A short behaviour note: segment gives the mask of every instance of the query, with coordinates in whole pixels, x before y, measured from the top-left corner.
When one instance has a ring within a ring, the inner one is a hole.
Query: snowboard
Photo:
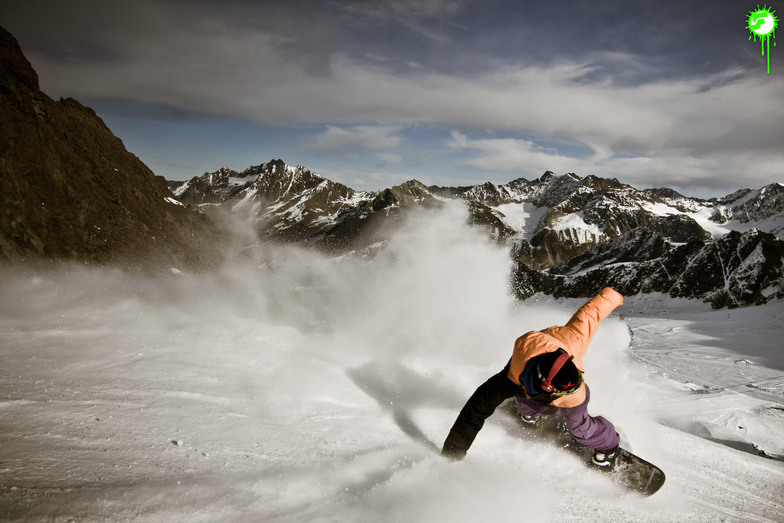
[[[582,444],[575,439],[568,430],[563,419],[555,415],[540,416],[533,425],[522,420],[513,400],[507,404],[507,410],[517,422],[522,429],[519,434],[525,438],[538,439],[551,442],[556,446],[574,454],[589,468],[600,469],[591,463],[591,459],[594,449]],[[615,483],[630,491],[638,493],[644,496],[649,496],[657,492],[663,485],[665,481],[665,474],[660,468],[625,449],[620,448],[616,458],[615,466],[611,472],[600,472],[606,475]]]

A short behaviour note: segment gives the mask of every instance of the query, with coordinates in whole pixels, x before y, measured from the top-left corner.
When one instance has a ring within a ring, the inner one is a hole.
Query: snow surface
[[[508,361],[514,339],[524,332],[566,322],[580,301],[533,298],[517,304],[508,293],[508,252],[466,227],[463,206],[447,205],[445,210],[417,213],[372,259],[347,256],[332,260],[294,249],[264,247],[214,273],[195,275],[176,269],[152,278],[108,269],[73,267],[38,273],[2,270],[0,284],[0,520],[269,521],[763,521],[784,521],[784,356],[784,304],[711,312],[705,304],[657,296],[633,297],[601,325],[586,356],[586,377],[592,392],[591,412],[614,420],[627,447],[664,468],[669,479],[661,491],[649,499],[625,493],[563,451],[515,437],[511,422],[499,413],[490,418],[465,460],[453,464],[436,453],[461,407],[473,390]]]
[[[700,227],[712,235],[714,239],[719,239],[733,230],[750,230],[752,226],[743,227],[739,227],[735,221],[724,224],[720,224],[710,219],[717,207],[712,206],[702,206],[697,210],[690,212],[683,212],[665,203],[644,202],[641,207],[650,213],[663,217],[673,215],[685,215],[695,220]]]
[[[498,205],[494,208],[503,214],[501,218],[504,223],[513,230],[520,233],[521,237],[530,240],[536,232],[538,224],[543,216],[550,210],[545,207],[538,207],[529,202],[515,202]]]
[[[169,197],[165,197],[164,200],[169,203],[176,205],[185,207],[185,205],[181,202],[173,198]]]
[[[584,221],[584,215],[583,210],[557,218],[552,224],[550,228],[561,233],[560,237],[565,234],[581,243],[594,243],[604,236],[599,226],[595,224],[589,224]]]

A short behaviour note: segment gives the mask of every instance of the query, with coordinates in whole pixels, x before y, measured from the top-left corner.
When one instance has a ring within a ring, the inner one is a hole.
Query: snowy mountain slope
[[[507,362],[514,339],[523,332],[565,322],[581,300],[556,301],[539,295],[520,303],[508,294],[509,252],[466,224],[465,207],[451,205],[412,215],[377,256],[330,258],[291,247],[259,247],[254,258],[218,273],[162,275],[154,278],[97,268],[72,268],[37,274],[3,272],[0,287],[0,517],[6,520],[265,521],[475,521],[479,520],[642,521],[782,521],[784,473],[780,440],[784,365],[780,348],[784,311],[780,302],[730,311],[709,311],[702,303],[652,294],[634,298],[621,308],[634,334],[632,347],[626,323],[616,314],[603,322],[586,356],[586,378],[592,389],[591,413],[605,415],[618,424],[625,445],[662,466],[669,476],[662,492],[644,500],[621,492],[598,473],[587,471],[564,452],[518,439],[500,411],[489,420],[464,462],[451,463],[436,453],[463,403],[478,385]],[[759,456],[756,446],[777,459]],[[733,362],[749,359],[748,369]]]

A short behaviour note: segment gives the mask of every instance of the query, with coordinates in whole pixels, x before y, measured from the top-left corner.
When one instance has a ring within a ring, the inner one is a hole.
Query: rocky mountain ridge
[[[40,90],[37,75],[12,35],[0,28],[0,260],[12,263],[24,263],[34,260],[64,260],[131,265],[201,267],[214,263],[214,246],[220,245],[218,230],[203,214],[185,206],[173,197],[162,177],[157,177],[114,136],[95,112],[72,99],[53,100]]]
[[[372,242],[376,230],[398,217],[400,209],[435,204],[438,198],[424,185],[415,180],[375,193],[354,190],[344,185],[325,179],[302,166],[290,167],[281,160],[273,160],[265,164],[250,167],[241,172],[223,168],[185,182],[169,182],[169,188],[183,203],[200,206],[209,212],[211,207],[219,206],[246,217],[253,225],[260,239],[284,242],[302,242],[329,250],[353,248]]]
[[[415,180],[375,193],[354,190],[323,178],[302,166],[290,167],[278,159],[239,173],[225,168],[184,182],[170,182],[170,187],[183,202],[204,206],[219,206],[250,218],[260,239],[301,243],[333,250],[357,250],[384,240],[385,225],[397,222],[409,208],[435,207],[448,200],[463,200],[469,209],[469,221],[509,247],[515,262],[513,283],[516,294],[523,299],[539,292],[561,296],[590,296],[603,285],[611,284],[626,294],[658,292],[710,301],[715,307],[738,306],[784,297],[784,186],[775,183],[756,190],[746,188],[720,199],[689,198],[667,188],[639,190],[613,179],[546,172],[536,180],[517,179],[505,184],[486,183],[467,187],[428,187]]]

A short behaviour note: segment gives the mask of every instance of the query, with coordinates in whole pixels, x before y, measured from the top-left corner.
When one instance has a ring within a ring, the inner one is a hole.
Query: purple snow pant
[[[518,409],[522,415],[532,416],[557,415],[563,418],[571,434],[581,443],[599,450],[610,450],[619,444],[619,437],[612,423],[602,416],[593,417],[588,414],[587,407],[590,397],[590,391],[586,385],[586,399],[582,404],[571,408],[560,408],[550,405],[546,405],[531,399],[515,397],[515,401]]]

